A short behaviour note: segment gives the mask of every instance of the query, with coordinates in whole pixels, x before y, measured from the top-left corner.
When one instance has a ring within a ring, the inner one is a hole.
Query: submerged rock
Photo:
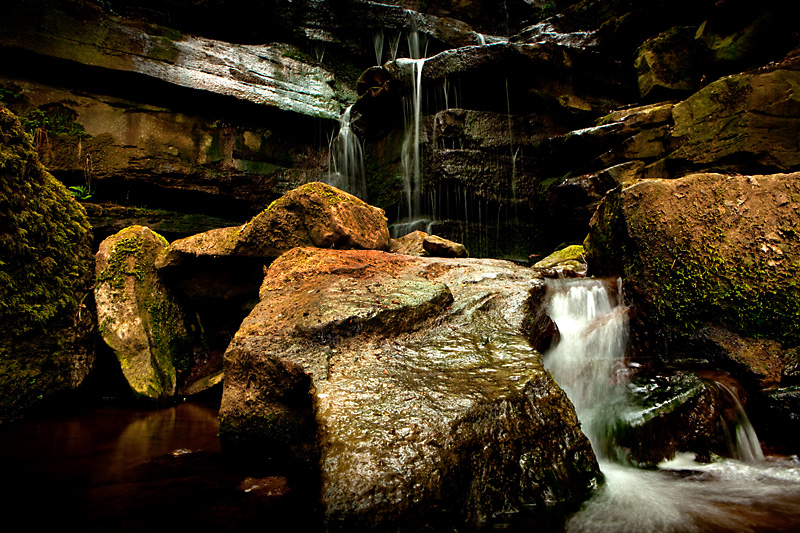
[[[103,338],[117,356],[125,378],[136,395],[154,399],[169,398],[176,394],[179,384],[179,374],[187,372],[193,359],[193,337],[187,316],[175,298],[161,281],[154,266],[155,259],[167,246],[166,240],[146,227],[131,226],[108,238],[102,242],[96,256],[96,277],[95,297],[97,304],[99,329]]]
[[[64,187],[40,163],[29,137],[16,117],[0,104],[0,259],[0,390],[0,424],[21,416],[33,405],[56,393],[78,387],[95,364],[90,333],[95,319],[90,309],[91,231],[84,211]]]
[[[601,478],[588,441],[579,431],[573,407],[542,366],[541,355],[532,349],[519,331],[522,304],[528,287],[538,279],[533,271],[503,261],[423,258],[372,251],[343,251],[297,248],[279,257],[271,266],[261,288],[261,301],[241,325],[225,356],[226,378],[220,416],[220,436],[227,456],[254,467],[275,462],[321,468],[321,495],[329,531],[388,531],[455,523],[482,524],[499,512],[543,511],[581,501]]]

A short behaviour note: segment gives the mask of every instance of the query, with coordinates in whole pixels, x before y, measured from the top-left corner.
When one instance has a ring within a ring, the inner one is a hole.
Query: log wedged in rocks
[[[327,527],[333,531],[391,530],[444,523],[482,524],[499,511],[540,510],[580,502],[601,479],[588,440],[580,433],[572,406],[541,365],[541,357],[519,332],[526,288],[540,279],[532,270],[503,261],[412,257],[375,251],[296,248],[278,258],[270,267],[261,290],[261,300],[239,329],[226,354],[226,378],[221,409],[220,434],[225,452],[235,460],[258,463],[272,456],[300,462],[319,461]]]

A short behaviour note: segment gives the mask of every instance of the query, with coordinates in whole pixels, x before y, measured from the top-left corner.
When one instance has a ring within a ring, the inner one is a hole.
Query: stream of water
[[[270,502],[246,493],[238,487],[246,475],[225,464],[218,441],[218,404],[185,403],[160,409],[128,407],[109,403],[37,417],[0,429],[0,463],[6,495],[0,499],[0,509],[6,517],[23,516],[29,529],[37,531],[76,524],[84,531],[161,531],[183,529],[242,531],[268,524],[272,531],[322,531],[322,520],[309,509],[310,495],[295,493]],[[609,405],[622,400],[627,376],[622,360],[628,340],[626,309],[622,306],[618,283],[596,280],[558,280],[549,287],[552,295],[549,311],[561,332],[561,341],[547,354],[544,362],[575,404],[582,426],[594,446],[606,483],[566,522],[495,524],[515,533],[537,531],[560,532],[800,532],[800,460],[796,457],[763,457],[753,427],[741,420],[729,429],[736,447],[731,456],[708,463],[695,462],[693,455],[683,454],[652,469],[635,468],[624,463],[607,430]]]
[[[650,470],[640,469],[624,463],[624,450],[619,450],[610,434],[611,419],[625,400],[628,373],[623,360],[628,339],[628,313],[622,303],[619,282],[586,279],[552,281],[548,288],[551,297],[548,312],[559,328],[561,339],[545,356],[545,365],[574,404],[584,432],[591,441],[605,478],[604,486],[565,524],[567,532],[625,532],[800,531],[800,462],[797,457],[764,457],[754,431],[739,403],[739,419],[731,432],[734,459],[723,458],[711,463],[696,462],[693,454],[683,454]]]

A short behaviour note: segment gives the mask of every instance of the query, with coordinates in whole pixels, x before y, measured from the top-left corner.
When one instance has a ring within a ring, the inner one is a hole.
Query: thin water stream
[[[627,311],[622,302],[619,283],[605,280],[586,279],[552,281],[548,288],[551,296],[548,312],[559,328],[562,340],[545,355],[545,365],[573,402],[584,431],[591,441],[605,478],[605,483],[580,511],[568,519],[565,528],[567,532],[623,532],[800,531],[800,462],[796,456],[788,458],[764,457],[754,431],[739,403],[739,417],[731,431],[734,459],[721,458],[711,463],[696,462],[693,454],[684,454],[649,471],[626,464],[624,451],[614,442],[611,433],[614,418],[625,408],[628,374],[624,360],[628,338]]]

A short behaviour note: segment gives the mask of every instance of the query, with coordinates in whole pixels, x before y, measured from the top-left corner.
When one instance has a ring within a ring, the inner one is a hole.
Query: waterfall
[[[421,203],[422,183],[420,153],[420,138],[422,95],[422,71],[424,63],[424,58],[406,61],[410,72],[411,86],[410,96],[404,98],[405,124],[405,134],[402,152],[402,162],[403,182],[409,219],[417,219],[421,214]]]
[[[728,386],[720,382],[715,382],[716,386],[721,390],[732,404],[734,413],[733,420],[729,422],[723,417],[722,422],[723,428],[726,435],[730,452],[733,458],[748,462],[759,462],[765,459],[758,439],[754,429],[736,393]]]
[[[382,64],[382,60],[384,43],[384,33],[382,29],[375,33],[373,37],[374,49],[376,57],[376,61],[375,65],[379,66]]]
[[[584,432],[590,440],[606,482],[578,511],[567,519],[564,530],[578,533],[744,531],[797,531],[800,526],[800,462],[797,457],[764,459],[756,436],[735,394],[726,385],[718,384],[734,405],[736,413],[730,431],[734,459],[721,458],[712,463],[698,463],[691,454],[681,454],[673,460],[659,464],[657,469],[644,470],[624,463],[624,450],[616,448],[612,437],[614,420],[620,420],[628,410],[629,367],[624,360],[628,338],[628,313],[623,304],[620,282],[593,279],[547,280],[548,298],[546,310],[558,327],[561,339],[545,356],[545,365],[573,403]]]
[[[556,324],[560,333],[560,342],[545,355],[544,363],[558,384],[567,394],[574,405],[584,431],[598,455],[607,455],[610,444],[608,431],[615,409],[611,408],[624,401],[626,377],[624,359],[628,336],[628,315],[622,301],[620,283],[593,279],[548,280],[549,303],[546,311]],[[616,285],[616,291],[610,290],[609,284]]]
[[[361,143],[352,127],[352,105],[345,110],[340,119],[339,131],[336,137],[331,140],[329,148],[329,168],[328,183],[361,198],[366,200],[366,187],[363,151]]]

